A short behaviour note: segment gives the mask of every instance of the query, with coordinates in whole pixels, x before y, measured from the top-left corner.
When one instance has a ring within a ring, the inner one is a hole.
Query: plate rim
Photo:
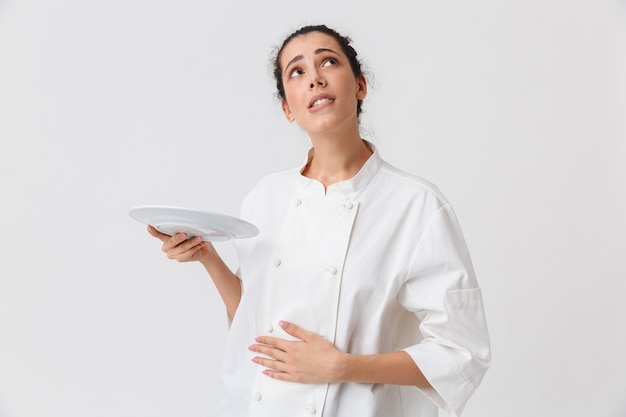
[[[233,239],[246,238],[253,237],[259,234],[259,228],[255,225],[241,218],[230,215],[212,211],[202,210],[193,208],[171,205],[160,205],[149,204],[145,205],[139,205],[131,207],[128,211],[131,218],[144,224],[156,227],[159,224],[154,224],[147,222],[145,218],[139,214],[143,210],[171,210],[180,212],[181,214],[188,213],[192,213],[202,215],[207,215],[232,221],[237,224],[249,229],[246,233],[235,233],[218,228],[214,229],[217,232],[227,235]],[[191,222],[182,222],[178,221],[167,223],[172,226],[178,225],[186,227],[199,228],[197,223]]]

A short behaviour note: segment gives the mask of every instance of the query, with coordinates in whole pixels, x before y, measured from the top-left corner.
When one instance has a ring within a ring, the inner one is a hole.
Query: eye
[[[296,77],[303,74],[303,71],[299,68],[295,68],[289,73],[289,77],[292,78]]]
[[[334,58],[329,58],[325,60],[324,60],[322,64],[322,67],[326,67],[334,65],[338,63],[336,59]]]

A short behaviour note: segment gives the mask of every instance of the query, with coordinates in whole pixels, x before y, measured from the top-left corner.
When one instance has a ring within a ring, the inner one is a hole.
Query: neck
[[[309,162],[302,172],[304,176],[318,180],[327,188],[332,184],[352,178],[361,169],[372,153],[360,136],[357,131],[352,134],[341,135],[311,135],[311,140],[313,144],[313,155]]]

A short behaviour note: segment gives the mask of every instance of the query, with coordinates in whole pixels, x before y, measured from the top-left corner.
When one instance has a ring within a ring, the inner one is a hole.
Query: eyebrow
[[[305,57],[302,55],[297,55],[289,61],[285,67],[285,72],[287,71],[292,64],[303,59]],[[335,51],[331,49],[327,48],[319,48],[314,51],[315,56],[316,55],[326,52],[331,52],[339,56],[339,54]]]

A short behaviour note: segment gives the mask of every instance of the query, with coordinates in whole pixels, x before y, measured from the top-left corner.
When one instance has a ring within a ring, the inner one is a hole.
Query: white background
[[[129,207],[146,204],[169,204],[237,215],[242,196],[265,174],[300,164],[309,145],[306,135],[282,118],[268,67],[271,48],[303,23],[325,23],[352,37],[369,73],[370,89],[363,116],[363,133],[390,163],[435,182],[454,205],[470,247],[484,295],[493,349],[493,365],[464,413],[468,417],[624,417],[626,413],[626,309],[623,297],[626,291],[626,2],[619,0],[336,1],[297,2],[289,1],[108,0],[0,1],[0,306],[0,417],[193,417],[211,415],[217,372],[227,328],[221,301],[201,266],[168,261],[142,225],[128,217]],[[217,246],[230,264],[237,262],[230,241]]]

